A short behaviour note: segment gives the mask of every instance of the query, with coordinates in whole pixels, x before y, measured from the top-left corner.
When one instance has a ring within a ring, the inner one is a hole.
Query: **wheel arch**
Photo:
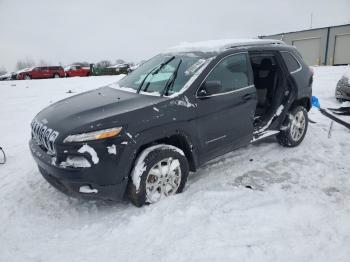
[[[174,146],[182,150],[184,153],[188,161],[189,165],[190,171],[195,172],[197,166],[197,162],[193,148],[193,144],[191,142],[190,138],[185,134],[179,132],[177,133],[169,136],[156,139],[152,141],[147,142],[141,145],[137,150],[134,161],[135,161],[137,157],[142,151],[151,146],[159,144],[165,144]]]
[[[297,106],[301,106],[305,107],[307,111],[310,111],[311,107],[311,99],[308,97],[301,97],[303,98],[299,98],[294,101],[291,106],[291,109],[295,108]]]

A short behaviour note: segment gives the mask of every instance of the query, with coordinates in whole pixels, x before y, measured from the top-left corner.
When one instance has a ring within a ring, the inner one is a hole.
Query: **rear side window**
[[[293,73],[297,71],[301,68],[301,66],[300,64],[292,54],[288,52],[281,52],[281,54],[285,62],[290,73]]]
[[[219,93],[223,93],[232,91],[237,90],[241,88],[249,86],[249,82],[248,63],[246,54],[235,54],[237,55],[232,55],[222,60],[207,77],[206,81],[220,81],[222,87]]]

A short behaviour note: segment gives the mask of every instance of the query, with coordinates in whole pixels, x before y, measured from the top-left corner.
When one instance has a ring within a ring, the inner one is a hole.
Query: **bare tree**
[[[43,59],[40,59],[38,65],[39,66],[47,66],[50,64],[48,62]]]
[[[103,67],[101,68],[106,67],[107,67],[111,66],[111,62],[108,60],[101,60],[100,62],[96,63],[96,67]]]
[[[76,65],[78,65],[86,67],[88,67],[90,63],[86,61],[81,61],[83,62],[75,62],[71,64]]]
[[[116,66],[118,64],[122,64],[126,63],[125,60],[121,59],[116,59],[115,62]]]
[[[19,70],[26,68],[32,67],[35,66],[35,63],[33,59],[28,57],[25,59],[21,59],[17,61],[16,65],[16,69]]]

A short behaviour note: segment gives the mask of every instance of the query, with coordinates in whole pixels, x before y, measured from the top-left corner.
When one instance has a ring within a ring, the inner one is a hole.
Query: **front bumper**
[[[107,148],[103,143],[91,145],[96,151],[100,159],[99,164],[95,164],[90,160],[88,155],[84,155],[92,163],[90,167],[83,167],[79,168],[73,167],[64,167],[60,165],[60,161],[66,158],[69,154],[76,153],[81,145],[75,145],[69,146],[65,149],[60,150],[61,152],[56,158],[46,153],[35,141],[31,140],[29,144],[31,152],[39,168],[40,172],[43,176],[53,187],[66,194],[74,197],[90,199],[121,200],[124,198],[128,181],[129,165],[124,165],[119,161],[122,160],[121,154],[123,149],[121,144],[117,150],[117,155],[109,154]],[[87,188],[92,188],[91,192],[86,192],[86,190],[81,190],[82,187]]]

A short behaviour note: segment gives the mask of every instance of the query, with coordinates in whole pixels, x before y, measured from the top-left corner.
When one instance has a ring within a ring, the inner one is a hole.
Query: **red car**
[[[66,77],[73,77],[80,76],[78,77],[89,76],[90,74],[90,69],[91,68],[78,65],[70,65],[64,69]]]
[[[60,66],[45,66],[41,67],[35,67],[19,73],[16,78],[20,80],[26,79],[24,80],[34,79],[53,78],[58,78],[63,77],[65,76],[64,69]]]

